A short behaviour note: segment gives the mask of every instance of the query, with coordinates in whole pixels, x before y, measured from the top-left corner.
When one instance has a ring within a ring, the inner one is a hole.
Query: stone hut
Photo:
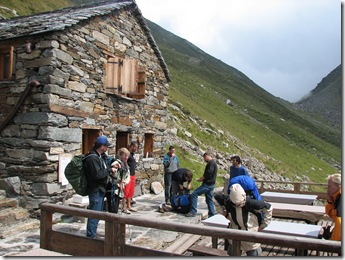
[[[165,62],[135,1],[117,0],[68,8],[39,14],[0,21],[0,186],[0,190],[5,190],[7,197],[18,198],[19,205],[27,209],[38,209],[41,202],[59,202],[74,191],[63,175],[64,168],[73,155],[85,153],[92,149],[96,136],[106,135],[111,143],[107,154],[115,155],[118,149],[128,145],[132,141],[139,141],[137,177],[142,189],[147,191],[153,181],[162,181],[162,161],[165,151],[167,124],[167,110],[169,73]],[[136,195],[142,191],[136,191]]]

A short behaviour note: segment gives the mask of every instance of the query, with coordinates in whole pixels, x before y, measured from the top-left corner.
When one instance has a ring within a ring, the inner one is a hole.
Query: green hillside
[[[147,21],[149,27],[161,51],[169,69],[172,82],[170,82],[169,99],[170,103],[180,108],[188,116],[183,116],[169,108],[170,114],[179,118],[181,126],[193,135],[198,140],[202,140],[202,144],[198,144],[203,149],[212,147],[221,153],[227,153],[253,157],[264,163],[271,172],[277,173],[295,180],[297,176],[309,176],[312,181],[319,182],[325,182],[327,175],[339,171],[341,163],[341,129],[334,128],[302,111],[298,111],[288,102],[273,96],[256,84],[247,76],[236,69],[209,55],[187,41],[167,31],[151,22]],[[0,0],[0,5],[17,10],[18,15],[24,15],[48,11],[58,8],[66,7],[81,0],[71,1],[38,1],[24,0],[20,1]],[[231,138],[223,136],[218,136],[206,131],[202,131],[192,123],[191,118],[198,118],[206,127],[215,131],[221,130],[230,134]],[[181,158],[193,168],[204,168],[187,155],[181,153]],[[188,139],[185,135],[178,133],[178,137]],[[325,76],[320,74],[320,79]],[[224,142],[230,145],[225,146]],[[86,3],[90,1],[82,1]]]
[[[206,120],[208,125],[215,129],[227,130],[242,143],[254,148],[251,155],[264,162],[267,168],[273,172],[279,173],[292,179],[297,176],[308,175],[313,181],[324,182],[327,175],[337,170],[331,165],[340,165],[341,155],[341,129],[335,129],[311,119],[309,114],[305,116],[293,108],[291,104],[273,96],[257,85],[241,72],[204,52],[187,41],[165,30],[151,22],[147,21],[153,35],[161,51],[170,71],[171,79],[169,96],[172,103],[179,102],[182,109],[190,114]],[[226,149],[222,145],[222,140],[216,140],[204,133],[199,133],[190,129],[186,129],[194,135],[199,137],[210,146],[218,145],[218,150],[233,153],[242,153],[236,146],[236,142]],[[228,99],[232,102],[233,106],[225,104]],[[182,124],[189,125],[188,119]]]

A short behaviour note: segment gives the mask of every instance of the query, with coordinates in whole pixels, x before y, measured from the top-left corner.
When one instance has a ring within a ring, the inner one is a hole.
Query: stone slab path
[[[166,212],[162,213],[158,212],[159,205],[164,201],[164,192],[157,195],[153,194],[148,194],[136,197],[136,203],[132,206],[139,211],[130,214],[143,218],[157,219],[169,222],[188,223],[201,224],[201,216],[207,216],[207,206],[203,195],[198,198],[198,214],[194,217],[185,217],[185,215],[174,212]],[[59,253],[40,249],[40,233],[39,229],[14,234],[10,237],[0,239],[0,256],[67,256]],[[163,250],[166,248],[182,235],[177,232],[165,231],[157,229],[140,227],[128,225],[126,229],[126,243],[150,248],[159,250]],[[61,219],[69,220],[63,216],[55,213],[53,216],[55,224],[54,229],[62,230],[83,236],[86,236],[86,224],[81,221],[68,223],[63,223]],[[97,232],[100,237],[104,237],[104,221],[100,221]]]

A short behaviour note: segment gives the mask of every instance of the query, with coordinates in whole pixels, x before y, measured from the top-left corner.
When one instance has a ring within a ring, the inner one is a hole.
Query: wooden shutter
[[[120,58],[116,57],[110,57],[107,62],[106,69],[106,91],[114,93],[118,93],[121,92],[121,79],[122,73],[121,75],[122,65],[122,61]]]
[[[138,92],[137,90],[139,97],[137,98],[143,98],[145,97],[146,79],[146,67],[141,65],[142,66],[138,66],[137,77],[137,86]]]
[[[123,71],[122,75],[123,77],[122,85],[123,87],[123,93],[126,94],[135,94],[137,93],[136,82],[136,74],[137,70],[138,60],[132,58],[128,58],[124,60]]]

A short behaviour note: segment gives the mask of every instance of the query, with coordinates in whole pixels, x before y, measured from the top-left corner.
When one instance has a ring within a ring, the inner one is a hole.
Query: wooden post
[[[51,248],[51,242],[50,240],[51,236],[50,236],[52,229],[52,212],[48,212],[44,210],[41,211],[40,224],[40,248],[50,250]]]
[[[114,231],[114,256],[123,256],[125,255],[125,251],[126,233],[126,224],[122,224],[114,223],[113,221]]]
[[[241,256],[241,241],[236,240],[232,240],[232,256]]]
[[[115,249],[117,246],[116,242],[118,241],[115,239],[114,222],[105,221],[105,229],[104,248],[104,256],[113,256],[117,253],[115,253]]]
[[[300,183],[294,183],[294,192],[298,194],[301,193],[300,188]]]

